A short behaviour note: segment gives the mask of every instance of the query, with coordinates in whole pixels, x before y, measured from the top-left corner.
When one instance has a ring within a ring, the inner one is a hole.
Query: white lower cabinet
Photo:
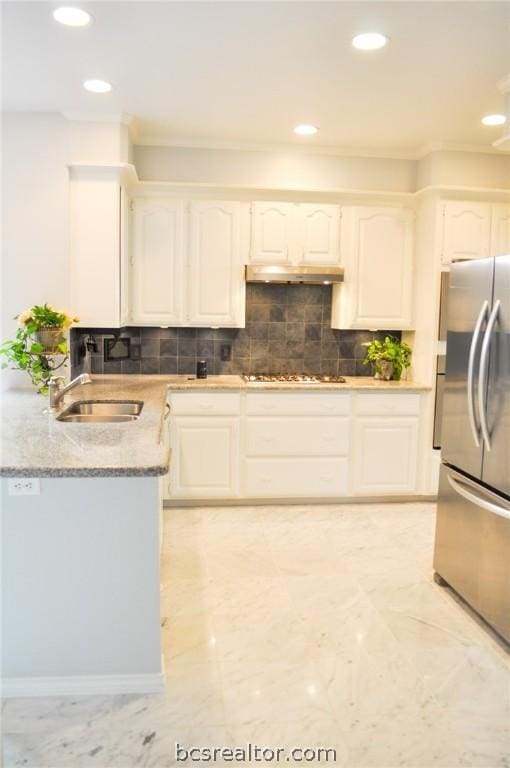
[[[352,493],[357,496],[411,495],[417,493],[418,441],[420,396],[412,394],[378,394],[376,395],[358,395],[353,422],[352,487]]]
[[[322,456],[326,455],[346,456],[348,452],[349,438],[349,420],[345,418],[321,418],[305,416],[299,418],[285,417],[248,417],[246,424],[245,448],[247,456]]]
[[[348,492],[347,478],[348,474],[348,457],[296,457],[246,458],[245,463],[245,481],[244,488],[246,496],[255,498],[300,497],[314,497],[321,498],[346,496]]]
[[[190,393],[177,392],[171,396],[170,441],[172,453],[165,498],[180,499],[347,498],[351,496],[379,496],[412,495],[417,493],[418,441],[421,398],[419,394],[397,393],[303,393],[272,392],[248,393],[203,391]]]
[[[183,417],[174,417],[170,422],[171,439],[170,497],[181,498],[225,498],[236,497],[239,492],[239,417]]]

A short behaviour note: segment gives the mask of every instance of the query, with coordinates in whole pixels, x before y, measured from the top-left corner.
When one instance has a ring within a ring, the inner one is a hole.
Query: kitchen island
[[[2,601],[3,693],[7,696],[152,692],[165,687],[160,644],[159,581],[160,522],[161,508],[160,477],[169,470],[168,430],[164,424],[167,384],[145,378],[112,376],[74,390],[67,396],[65,406],[80,400],[143,400],[143,407],[138,419],[127,423],[86,424],[61,422],[44,411],[46,400],[27,390],[4,393],[2,400]]]

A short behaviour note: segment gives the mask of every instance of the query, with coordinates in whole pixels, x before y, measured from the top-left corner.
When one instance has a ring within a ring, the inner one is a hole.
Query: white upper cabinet
[[[121,187],[117,178],[112,178],[113,174],[101,169],[72,169],[70,183],[70,304],[73,313],[80,318],[79,325],[89,327],[119,327],[121,322],[121,309],[120,305],[121,291]]]
[[[185,226],[185,204],[180,201],[161,199],[136,199],[133,204],[133,237],[132,284],[131,288],[132,304],[131,320],[142,323],[163,324],[183,324],[183,281],[185,250],[184,236]]]
[[[455,201],[449,201],[444,204],[443,222],[444,220],[442,259],[443,263],[450,264],[459,260],[482,258],[491,255],[491,203]]]
[[[287,264],[320,265],[339,264],[340,206],[331,204],[274,202],[252,202],[250,262],[276,265]]]
[[[494,204],[492,208],[491,247],[490,251],[492,255],[505,255],[510,253],[510,205],[500,204]]]
[[[158,198],[139,198],[133,201],[132,237],[130,284],[130,322],[135,324],[186,326],[208,326],[243,327],[245,322],[245,293],[244,264],[247,247],[243,245],[242,228],[244,211],[242,203],[226,201],[193,201],[188,203],[181,200]]]
[[[251,221],[251,263],[282,264],[291,263],[294,247],[294,204],[285,202],[253,202],[251,209],[252,214]]]
[[[316,204],[306,203],[297,205],[298,225],[297,230],[299,237],[300,252],[298,251],[300,263],[314,265],[340,264],[340,211],[339,206],[331,204]]]
[[[351,207],[343,209],[342,260],[345,270],[344,283],[333,287],[332,327],[342,329],[412,329],[414,229],[414,212],[404,208],[378,207]]]
[[[190,240],[190,253],[188,281],[189,309],[187,316],[187,323],[194,326],[206,325],[211,326],[244,326],[245,302],[244,262],[241,246],[241,202],[209,201],[193,201],[190,206],[189,236]]]

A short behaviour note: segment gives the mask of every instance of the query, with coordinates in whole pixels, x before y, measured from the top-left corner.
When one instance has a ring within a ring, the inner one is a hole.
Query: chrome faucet
[[[62,402],[64,395],[69,391],[79,385],[83,385],[92,383],[91,377],[86,373],[85,373],[78,376],[65,386],[62,385],[65,380],[62,376],[51,377],[49,381],[49,396],[50,400],[49,405],[50,412],[55,412],[59,407]]]

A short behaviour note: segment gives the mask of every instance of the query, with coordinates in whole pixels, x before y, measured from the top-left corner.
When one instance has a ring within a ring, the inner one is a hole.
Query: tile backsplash
[[[206,360],[209,374],[232,373],[320,373],[332,375],[371,375],[371,368],[361,364],[366,352],[361,343],[385,335],[385,330],[375,333],[367,331],[338,331],[330,328],[332,286],[297,285],[248,284],[246,302],[246,329],[128,327],[121,330],[103,329],[73,329],[71,333],[71,351],[74,374],[84,368],[84,341],[91,334],[97,342],[97,350],[91,353],[90,368],[93,373],[195,374],[197,360]],[[131,355],[129,360],[104,362],[104,338],[115,334],[131,338]],[[400,337],[400,332],[390,331],[392,335]]]

